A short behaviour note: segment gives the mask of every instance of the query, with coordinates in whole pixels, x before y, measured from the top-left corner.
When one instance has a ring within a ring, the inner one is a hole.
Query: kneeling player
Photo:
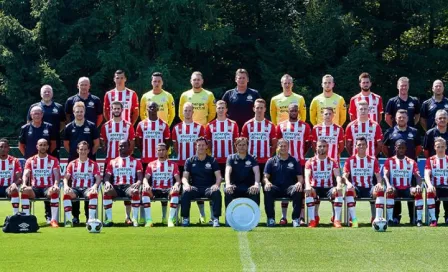
[[[309,223],[309,227],[313,228],[318,226],[320,219],[318,211],[319,210],[320,198],[328,197],[328,198],[333,199],[334,216],[334,227],[341,228],[341,216],[343,199],[342,186],[342,180],[340,174],[338,163],[334,160],[328,157],[328,143],[324,140],[318,140],[316,145],[317,155],[307,161],[305,167],[305,185],[306,203],[308,211]],[[333,188],[333,175],[336,179],[337,186]]]
[[[58,161],[55,157],[48,155],[49,144],[46,139],[40,139],[37,143],[38,154],[27,159],[23,176],[22,192],[21,199],[23,212],[29,215],[30,203],[30,199],[45,197],[50,198],[51,214],[51,218],[50,223],[51,227],[57,228],[58,224],[57,217],[58,219],[59,199],[59,189],[58,185],[60,178],[60,169]],[[31,188],[29,185],[31,182]]]
[[[395,146],[396,155],[387,159],[384,165],[384,179],[387,187],[386,192],[386,202],[387,216],[388,225],[398,225],[401,217],[401,203],[395,210],[394,207],[399,201],[395,202],[395,198],[399,197],[406,198],[413,196],[415,199],[415,204],[417,212],[417,226],[422,226],[423,202],[421,184],[421,179],[417,164],[415,161],[406,156],[405,156],[407,147],[405,141],[400,139],[401,140],[396,141]],[[408,202],[409,215],[412,223],[414,217],[413,210],[414,202]],[[415,187],[411,187],[412,177],[414,176],[417,184]]]
[[[181,185],[179,170],[177,164],[167,160],[167,147],[165,143],[159,143],[157,146],[157,153],[158,159],[149,163],[146,169],[145,176],[143,180],[142,202],[145,210],[146,222],[145,227],[152,227],[153,225],[150,208],[151,206],[150,200],[151,196],[158,198],[163,198],[170,199],[170,209],[168,223],[168,227],[174,227],[177,220],[176,219],[177,208],[179,200],[180,185]],[[173,178],[175,179],[175,183],[173,185]],[[163,217],[161,222],[165,221]]]
[[[347,203],[348,212],[351,219],[351,224],[354,228],[358,227],[358,222],[355,209],[356,204],[355,197],[364,198],[374,198],[376,206],[376,214],[375,209],[374,202],[371,202],[371,222],[373,222],[374,218],[383,218],[384,202],[384,192],[382,184],[378,160],[375,157],[366,155],[367,145],[367,141],[365,137],[360,137],[356,139],[355,147],[356,151],[354,155],[347,159],[344,166],[343,177],[345,181],[347,188],[345,196]],[[373,186],[373,179],[376,178],[377,185]]]
[[[293,208],[292,217],[293,227],[299,227],[300,225],[299,219],[303,198],[303,178],[301,168],[297,160],[288,154],[289,142],[283,138],[278,141],[278,154],[268,160],[264,169],[264,177],[263,181],[264,185],[264,201],[267,218],[267,226],[271,227],[275,226],[275,218],[274,199],[280,197],[286,197],[292,199],[293,203]]]
[[[117,197],[127,197],[131,198],[132,212],[132,223],[134,227],[138,227],[138,213],[140,205],[140,191],[142,180],[142,165],[140,161],[130,156],[130,142],[127,140],[119,140],[119,150],[120,156],[112,160],[108,163],[104,180],[105,184],[105,188],[103,200],[106,217],[104,224],[105,227],[109,227],[113,225],[112,216],[112,208],[113,198]],[[113,185],[111,182],[111,178],[113,175]],[[126,224],[129,218],[126,218]]]
[[[248,154],[248,139],[244,137],[240,137],[235,139],[235,146],[237,153],[230,155],[227,160],[225,172],[226,189],[225,190],[225,206],[227,207],[233,199],[241,197],[246,197],[251,199],[259,205],[260,199],[259,190],[260,192],[260,175],[258,163],[254,157]]]
[[[85,211],[86,218],[91,219],[97,218],[96,212],[98,203],[98,187],[101,182],[100,172],[98,164],[94,161],[88,158],[90,150],[89,145],[86,141],[80,141],[77,146],[77,153],[79,154],[79,158],[69,163],[67,167],[66,174],[64,178],[64,209],[66,217],[65,227],[73,227],[72,216],[72,199],[81,198],[89,199],[88,200]],[[71,186],[69,185],[69,181],[71,181]]]
[[[13,209],[13,215],[19,212],[19,186],[22,182],[22,169],[20,163],[18,159],[14,157],[9,155],[10,148],[9,143],[7,139],[0,139],[0,198],[10,198]]]
[[[441,137],[437,137],[434,141],[434,147],[436,154],[426,160],[425,173],[425,181],[427,185],[427,200],[428,210],[431,220],[430,227],[436,227],[440,211],[440,201],[435,202],[436,195],[439,198],[448,198],[448,157],[446,154],[447,145],[446,140]],[[443,204],[445,212],[445,223],[448,223],[448,201],[444,201]]]

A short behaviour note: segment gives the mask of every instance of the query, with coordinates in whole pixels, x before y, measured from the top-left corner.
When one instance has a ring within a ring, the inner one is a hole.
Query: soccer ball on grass
[[[97,219],[89,219],[86,224],[86,229],[91,233],[100,233],[102,229],[103,225],[101,221]]]
[[[373,230],[379,232],[383,232],[387,230],[387,221],[383,218],[377,218],[373,221],[372,226]]]

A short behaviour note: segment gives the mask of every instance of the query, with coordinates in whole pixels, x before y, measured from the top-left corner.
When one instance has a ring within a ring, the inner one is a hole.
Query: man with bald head
[[[40,106],[43,111],[43,122],[50,123],[53,127],[54,132],[57,137],[56,139],[56,149],[50,151],[52,155],[59,159],[59,151],[61,144],[60,136],[60,132],[65,126],[65,122],[66,120],[63,107],[62,105],[53,101],[53,88],[49,85],[43,85],[41,88],[40,93],[42,100],[38,102],[31,105],[28,111],[27,118],[28,122],[32,121],[31,113],[31,109],[35,106]],[[35,146],[35,144],[32,145]]]
[[[44,112],[43,108],[39,105],[35,105],[30,109],[30,113],[32,120],[28,123],[22,126],[19,138],[19,149],[25,159],[27,159],[34,155],[38,153],[36,146],[39,139],[45,139],[49,144],[49,153],[55,153],[56,145],[56,141],[58,138],[58,132],[52,124],[43,121]]]
[[[77,94],[68,98],[65,104],[65,112],[67,120],[72,121],[75,119],[73,111],[73,108],[76,102],[83,102],[86,108],[85,111],[85,119],[93,123],[98,127],[101,125],[103,118],[103,109],[102,104],[100,98],[90,93],[90,89],[91,85],[90,81],[88,77],[80,77],[78,81],[77,87],[79,91]]]
[[[423,102],[421,110],[420,122],[425,131],[430,129],[435,126],[435,116],[437,111],[443,109],[448,112],[448,99],[444,95],[444,83],[440,80],[435,80],[432,87],[433,97]]]

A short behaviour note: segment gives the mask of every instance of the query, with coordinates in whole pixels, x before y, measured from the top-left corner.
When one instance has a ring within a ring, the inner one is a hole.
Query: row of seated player
[[[300,226],[300,216],[304,192],[311,226],[317,226],[320,218],[313,215],[317,196],[323,197],[327,195],[336,179],[337,185],[332,191],[335,214],[334,226],[341,227],[340,219],[343,199],[342,190],[343,183],[347,186],[347,203],[349,210],[354,207],[352,199],[356,188],[360,197],[370,196],[373,176],[377,176],[378,184],[385,184],[389,200],[394,194],[400,197],[414,195],[417,203],[417,225],[421,225],[421,178],[415,161],[405,156],[406,152],[406,144],[403,140],[396,141],[395,150],[397,155],[388,159],[384,167],[384,183],[379,172],[379,164],[375,157],[367,156],[367,140],[361,137],[356,140],[356,155],[349,158],[344,167],[344,173],[341,178],[338,162],[328,157],[328,143],[324,140],[317,141],[317,155],[306,162],[304,169],[288,152],[289,144],[287,140],[281,139],[278,146],[278,154],[268,160],[265,166],[261,166],[248,152],[248,138],[238,138],[236,142],[237,153],[230,155],[223,170],[216,159],[207,155],[207,140],[203,138],[196,139],[196,154],[187,160],[182,172],[176,164],[167,160],[167,146],[162,143],[157,146],[158,159],[150,163],[144,170],[141,162],[129,156],[130,150],[129,141],[123,140],[119,143],[120,157],[109,161],[104,179],[104,197],[103,202],[106,214],[105,226],[112,224],[112,202],[115,196],[131,198],[133,214],[131,219],[129,210],[128,217],[130,224],[137,225],[138,210],[141,205],[145,211],[146,225],[151,226],[150,208],[151,194],[163,193],[166,198],[171,197],[171,205],[174,211],[179,201],[181,172],[183,189],[181,214],[183,218],[182,224],[188,226],[191,199],[206,197],[211,199],[213,204],[213,225],[218,226],[221,213],[221,198],[220,187],[222,170],[226,181],[226,192],[225,199],[226,207],[235,197],[249,197],[259,203],[259,191],[263,188],[265,208],[268,219],[268,227],[275,224],[273,202],[277,197],[290,197],[293,201],[293,226]],[[47,154],[49,146],[45,139],[40,139],[37,146],[39,154],[27,160],[23,176],[17,159],[8,155],[9,146],[6,140],[0,140],[2,154],[2,175],[9,178],[2,178],[4,194],[10,196],[14,209],[18,209],[18,184],[22,184],[22,210],[29,213],[29,200],[38,197],[49,197],[51,210],[46,214],[51,215],[50,224],[57,227],[56,216],[59,204],[59,187],[55,181],[60,180],[60,171],[57,159]],[[69,164],[64,180],[64,202],[67,219],[71,218],[71,199],[84,196],[89,198],[89,210],[96,210],[98,195],[98,187],[101,182],[98,164],[92,160],[88,160],[89,146],[86,142],[79,142],[77,150],[80,157]],[[436,138],[435,147],[437,154],[427,160],[425,174],[429,212],[432,226],[437,224],[434,201],[436,194],[442,198],[447,196],[447,170],[446,141],[442,138]],[[384,208],[384,191],[382,198],[376,198],[378,210]],[[353,226],[357,225],[356,215],[350,212]],[[412,175],[416,180],[417,185],[411,190]],[[383,187],[377,184],[375,191],[377,196]],[[387,213],[388,221],[399,219]],[[174,224],[171,211],[169,225]],[[260,171],[264,173],[263,180],[260,176]],[[392,210],[393,203],[387,203]],[[258,182],[262,179],[263,187]]]

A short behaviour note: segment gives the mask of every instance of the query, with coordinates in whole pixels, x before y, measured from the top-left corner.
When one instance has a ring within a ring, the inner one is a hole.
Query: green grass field
[[[376,233],[371,229],[368,202],[357,203],[357,211],[361,224],[360,229],[332,229],[329,224],[330,204],[325,201],[322,205],[321,220],[325,225],[316,229],[285,227],[266,228],[264,210],[259,227],[248,233],[238,233],[227,227],[215,228],[193,224],[190,228],[169,228],[156,224],[155,228],[131,227],[122,227],[104,228],[101,234],[91,234],[83,227],[53,229],[44,225],[37,234],[0,234],[0,271],[300,271],[423,271],[447,271],[446,251],[443,249],[448,230],[444,225],[434,228],[425,227],[419,228],[408,225],[388,229],[386,233]],[[124,220],[124,208],[122,203],[116,202],[114,206],[114,218],[117,223]],[[12,213],[9,202],[0,202],[0,218]],[[153,218],[157,223],[161,219],[160,203],[153,203]],[[43,203],[37,203],[36,212],[39,220],[43,225]],[[191,221],[196,222],[198,218],[197,206],[193,203]],[[280,216],[280,207],[277,203],[277,222]],[[409,222],[406,215],[402,221]],[[403,204],[406,213],[408,208]]]

